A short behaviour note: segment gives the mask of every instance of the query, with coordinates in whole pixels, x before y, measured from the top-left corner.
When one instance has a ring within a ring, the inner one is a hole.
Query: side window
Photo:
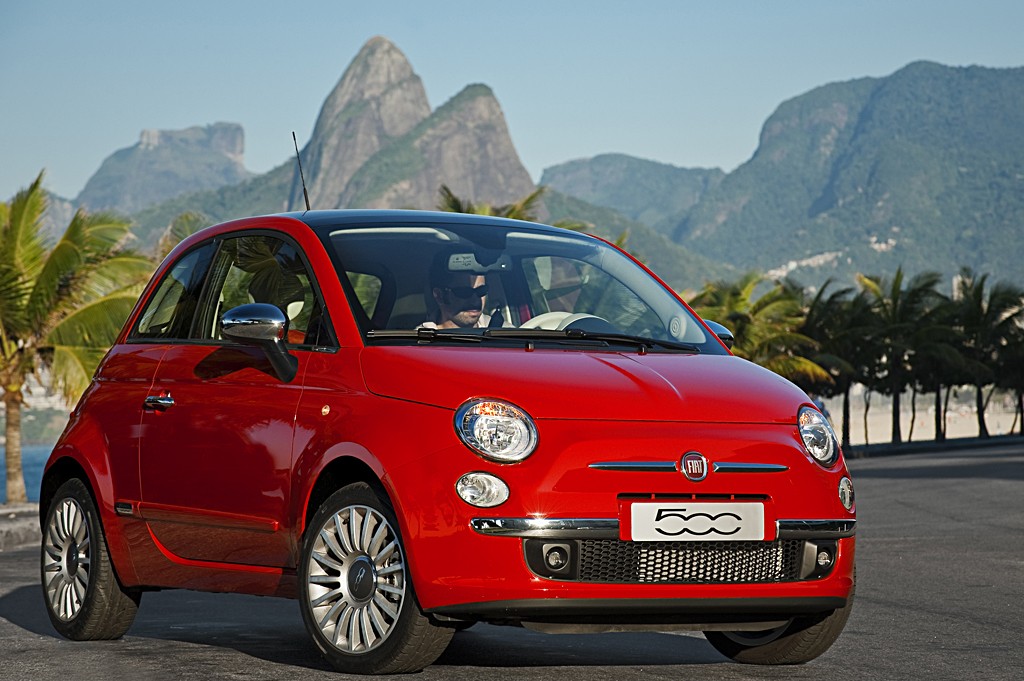
[[[373,274],[369,274],[353,272],[345,272],[351,284],[361,307],[368,318],[372,318],[374,314],[381,290],[381,279]]]
[[[188,339],[200,296],[203,280],[210,263],[214,245],[207,244],[190,252],[178,260],[167,272],[141,314],[131,338],[135,340],[148,339]]]
[[[195,334],[198,340],[221,340],[219,321],[224,312],[247,303],[267,303],[277,306],[289,318],[289,329],[286,341],[287,345],[323,345],[329,343],[321,304],[313,288],[309,272],[293,246],[285,241],[267,235],[250,235],[224,239],[213,263],[210,279]]]

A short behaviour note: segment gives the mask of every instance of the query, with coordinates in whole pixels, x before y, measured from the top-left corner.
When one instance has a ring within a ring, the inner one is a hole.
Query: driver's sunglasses
[[[488,284],[483,284],[474,288],[470,287],[446,287],[446,290],[450,292],[456,297],[462,299],[468,299],[472,296],[482,298],[487,295],[489,288]]]

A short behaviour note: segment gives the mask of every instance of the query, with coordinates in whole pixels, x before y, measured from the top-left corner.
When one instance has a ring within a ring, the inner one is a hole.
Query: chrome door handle
[[[169,395],[149,396],[146,397],[144,403],[145,408],[153,410],[163,411],[175,405],[174,399]]]

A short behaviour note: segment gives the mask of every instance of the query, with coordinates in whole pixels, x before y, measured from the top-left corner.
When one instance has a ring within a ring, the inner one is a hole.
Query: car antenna
[[[292,133],[300,175],[300,178],[302,186],[306,209],[308,212],[310,209],[310,205],[301,164],[301,157],[297,145],[297,139],[294,130]]]

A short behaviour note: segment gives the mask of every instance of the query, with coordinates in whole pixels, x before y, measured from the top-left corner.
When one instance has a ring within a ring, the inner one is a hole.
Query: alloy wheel
[[[82,609],[90,582],[91,560],[91,540],[88,520],[83,509],[74,498],[65,498],[60,503],[60,507],[52,514],[47,528],[42,560],[46,594],[53,613],[62,621],[69,621],[75,618]]]
[[[336,648],[344,653],[361,654],[374,650],[385,641],[396,625],[406,596],[406,569],[397,534],[385,517],[378,510],[362,505],[349,505],[331,515],[319,530],[311,551],[306,590],[313,616],[322,634]]]

